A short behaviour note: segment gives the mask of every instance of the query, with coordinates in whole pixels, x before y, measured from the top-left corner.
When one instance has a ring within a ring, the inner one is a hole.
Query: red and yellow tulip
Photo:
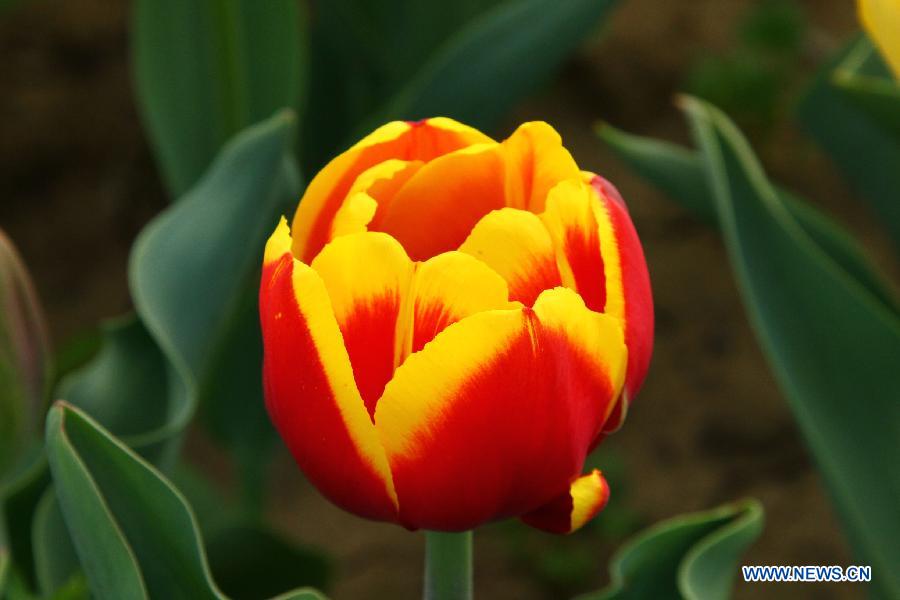
[[[472,128],[443,117],[417,122],[393,122],[383,126],[331,161],[310,183],[289,227],[282,219],[266,246],[260,295],[266,401],[274,423],[307,477],[334,503],[363,517],[400,523],[406,527],[448,531],[466,530],[488,521],[515,516],[536,527],[555,532],[572,532],[594,516],[608,501],[609,488],[598,470],[582,475],[586,454],[608,433],[618,427],[643,380],[652,352],[653,308],[644,255],[624,203],[613,186],[600,177],[580,170],[554,130],[546,123],[526,123],[500,144]]]

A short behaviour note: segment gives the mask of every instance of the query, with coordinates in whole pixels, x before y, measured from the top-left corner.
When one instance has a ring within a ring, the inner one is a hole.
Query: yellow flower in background
[[[865,30],[877,47],[897,78],[900,78],[900,0],[858,0],[859,18]]]

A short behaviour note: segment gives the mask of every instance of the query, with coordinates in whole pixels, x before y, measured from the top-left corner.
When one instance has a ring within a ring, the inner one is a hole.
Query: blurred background
[[[546,120],[559,130],[579,164],[612,180],[625,197],[643,242],[651,273],[657,316],[656,348],[649,377],[622,430],[610,438],[592,459],[610,478],[613,498],[607,511],[582,532],[566,538],[552,537],[510,522],[493,525],[476,533],[476,594],[483,598],[549,599],[597,588],[607,580],[606,562],[625,537],[659,519],[752,495],[766,508],[766,530],[746,555],[745,564],[854,564],[829,501],[790,413],[751,332],[718,231],[700,223],[624,167],[592,131],[598,119],[642,135],[688,143],[688,130],[672,99],[682,90],[714,101],[743,127],[770,175],[848,225],[895,280],[899,273],[883,233],[815,146],[796,131],[788,114],[814,71],[858,30],[855,8],[848,0],[629,0],[621,3],[599,31],[568,60],[553,81],[516,107],[490,135],[505,137],[523,120]],[[140,229],[167,204],[166,193],[137,113],[129,63],[129,2],[108,0],[22,0],[0,12],[0,225],[22,252],[44,303],[56,351],[76,353],[100,320],[130,309],[126,270],[129,248]],[[331,594],[334,599],[416,597],[421,587],[422,537],[393,526],[364,522],[327,503],[309,486],[283,451],[275,462],[267,511],[273,522],[300,542],[323,549],[335,562]],[[737,583],[735,598],[862,598],[863,588],[849,584],[806,584],[802,587]],[[226,494],[235,489],[233,466],[202,429],[193,429],[183,452],[188,461],[215,475]]]

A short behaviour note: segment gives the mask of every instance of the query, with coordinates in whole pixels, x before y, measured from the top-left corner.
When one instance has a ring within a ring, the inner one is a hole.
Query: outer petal
[[[390,159],[430,161],[436,157],[470,145],[493,141],[476,130],[446,118],[435,118],[415,123],[393,122],[383,126],[334,159],[316,175],[308,187],[294,217],[292,226],[294,254],[308,264],[328,241],[333,219],[357,177],[372,166]]]
[[[558,183],[565,180],[579,177],[580,173],[578,166],[568,151],[563,147],[560,135],[546,122],[529,122],[523,124],[503,143],[507,166],[506,187],[507,206],[524,209],[537,213],[543,211],[548,192]]]
[[[414,272],[414,265],[397,241],[383,233],[366,232],[338,237],[327,245],[312,262],[312,268],[319,274],[327,290],[351,362],[356,383],[370,415],[374,414],[375,406],[395,368],[395,348],[397,344],[398,317]]]
[[[476,312],[507,307],[507,285],[501,277],[480,261],[459,252],[444,253],[417,265],[411,261],[400,244],[386,233],[365,232],[342,236],[330,242],[314,260],[311,266],[321,277],[328,292],[353,369],[355,380],[370,415],[374,415],[377,403],[396,368],[411,353],[419,350],[447,326]]]
[[[625,329],[625,340],[629,355],[628,370],[623,395],[626,404],[619,410],[620,419],[612,419],[606,430],[615,429],[624,417],[628,404],[638,392],[646,375],[652,355],[654,332],[654,313],[651,287],[647,266],[639,238],[624,203],[615,187],[601,177],[594,175],[591,179],[591,185],[606,210],[597,212],[601,223],[601,241],[604,236],[614,240],[619,263],[618,280],[607,277],[607,297],[621,297],[622,305],[615,313],[623,316]],[[613,286],[620,286],[621,291],[610,291]]]
[[[400,522],[407,526],[443,530],[464,530],[493,519],[522,515],[554,499],[581,470],[586,451],[607,417],[624,377],[626,355],[620,326],[614,319],[589,311],[574,291],[559,288],[545,292],[531,308],[480,312],[447,328],[421,351],[410,356],[388,384],[375,412],[376,426],[387,451],[401,507]]]
[[[572,483],[567,491],[555,499],[534,511],[523,516],[522,521],[532,526],[552,533],[563,534],[571,533],[579,529],[599,513],[608,502],[610,491],[607,483],[600,471],[595,469],[589,474],[581,476]]]
[[[896,77],[900,80],[900,32],[900,3],[896,0],[858,0],[858,5],[860,20],[869,35],[876,44],[885,60],[890,66]]]
[[[460,251],[472,255],[488,265],[509,283],[510,299],[518,301],[530,307],[542,291],[560,286],[561,282],[552,241],[546,228],[537,216],[527,211],[510,208],[504,208],[487,214],[476,225],[466,240],[460,247]]]
[[[303,471],[322,493],[339,506],[366,518],[396,521],[397,501],[386,456],[354,381],[350,362],[323,281],[315,271],[293,258],[290,252],[290,239],[286,223],[282,221],[267,244],[260,294],[260,312],[265,352],[263,369],[267,406],[274,423]]]

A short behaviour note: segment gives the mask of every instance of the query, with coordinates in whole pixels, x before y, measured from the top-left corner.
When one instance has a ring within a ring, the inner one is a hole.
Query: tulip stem
[[[424,600],[471,600],[473,596],[472,557],[472,532],[452,533],[426,531],[425,579],[424,588]]]

